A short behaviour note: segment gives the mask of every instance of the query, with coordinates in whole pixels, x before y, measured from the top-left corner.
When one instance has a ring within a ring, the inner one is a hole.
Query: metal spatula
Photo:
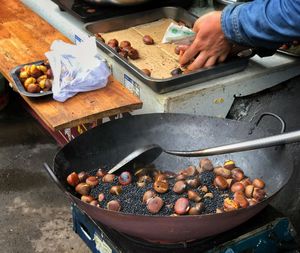
[[[148,164],[155,160],[162,152],[177,156],[190,157],[196,157],[217,155],[237,152],[251,150],[268,147],[291,143],[300,142],[300,130],[291,132],[285,133],[268,137],[255,139],[253,140],[241,142],[220,146],[191,151],[187,151],[165,150],[159,145],[155,144],[148,145],[135,150],[123,159],[112,168],[108,173],[113,173],[134,163],[139,163]]]

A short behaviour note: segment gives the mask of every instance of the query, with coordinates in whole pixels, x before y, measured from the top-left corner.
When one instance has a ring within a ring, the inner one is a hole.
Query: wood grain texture
[[[68,42],[70,41],[44,20],[25,6],[20,1],[14,0],[9,1],[2,1],[0,9],[0,71],[7,80],[13,83],[10,73],[11,69],[19,65],[45,59],[44,53],[48,51],[52,42],[59,39]],[[90,92],[80,93],[63,103],[58,102],[53,100],[51,96],[38,98],[39,99],[22,96],[26,102],[37,115],[53,130],[60,130],[67,127],[72,127],[82,123],[92,122],[98,119],[111,116],[117,114],[131,111],[142,107],[142,102],[128,90],[112,77],[111,77],[107,86],[104,88]]]

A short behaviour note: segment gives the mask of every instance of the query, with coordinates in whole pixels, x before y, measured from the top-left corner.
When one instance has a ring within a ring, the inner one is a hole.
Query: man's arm
[[[226,38],[239,44],[252,46],[255,47],[276,48],[285,43],[298,39],[300,36],[300,0],[257,0],[255,1],[238,5],[232,5],[226,6],[222,13],[221,19],[222,29]]]

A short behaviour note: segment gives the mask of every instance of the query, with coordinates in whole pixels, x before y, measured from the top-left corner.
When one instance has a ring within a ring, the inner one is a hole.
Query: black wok
[[[217,234],[230,229],[244,222],[262,210],[289,180],[293,169],[292,160],[284,146],[256,150],[210,157],[214,164],[222,163],[228,159],[233,159],[245,172],[251,178],[259,177],[265,181],[268,198],[254,206],[227,213],[177,217],[163,216],[144,216],[111,211],[89,205],[80,200],[72,188],[67,185],[66,178],[72,171],[80,172],[95,169],[101,164],[113,165],[138,147],[152,143],[156,143],[167,149],[181,149],[192,150],[201,147],[208,147],[250,139],[268,136],[267,132],[258,126],[251,132],[251,126],[247,123],[218,118],[180,114],[148,114],[128,117],[106,123],[86,132],[69,143],[58,152],[54,160],[54,174],[48,167],[48,172],[65,193],[82,209],[94,219],[120,232],[150,241],[170,243],[189,241]],[[188,158],[178,157],[162,154],[154,163],[161,170],[177,170],[191,164],[198,164],[199,158]]]

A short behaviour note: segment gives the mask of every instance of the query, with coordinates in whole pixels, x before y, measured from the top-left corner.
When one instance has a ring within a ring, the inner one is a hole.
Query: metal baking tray
[[[19,78],[19,76],[21,68],[25,66],[25,65],[29,65],[33,64],[37,65],[41,65],[44,61],[35,61],[37,62],[33,62],[24,64],[17,66],[10,71],[10,74],[13,79],[14,83],[15,83],[18,90],[20,94],[21,94],[28,97],[40,97],[49,95],[53,94],[52,91],[48,91],[37,93],[31,93],[26,91],[24,87]]]
[[[98,47],[112,58],[141,81],[147,85],[154,91],[161,94],[196,84],[244,70],[248,66],[249,59],[241,58],[233,58],[223,63],[216,66],[199,70],[173,77],[162,79],[158,79],[146,76],[142,71],[121,56],[106,44],[96,38],[97,44]],[[157,9],[111,18],[89,23],[84,26],[90,35],[93,35],[97,33],[106,33],[114,31],[123,30],[131,27],[156,21],[166,17],[178,21],[184,22],[188,27],[192,27],[197,18],[197,17],[184,9],[179,7],[164,7]]]

